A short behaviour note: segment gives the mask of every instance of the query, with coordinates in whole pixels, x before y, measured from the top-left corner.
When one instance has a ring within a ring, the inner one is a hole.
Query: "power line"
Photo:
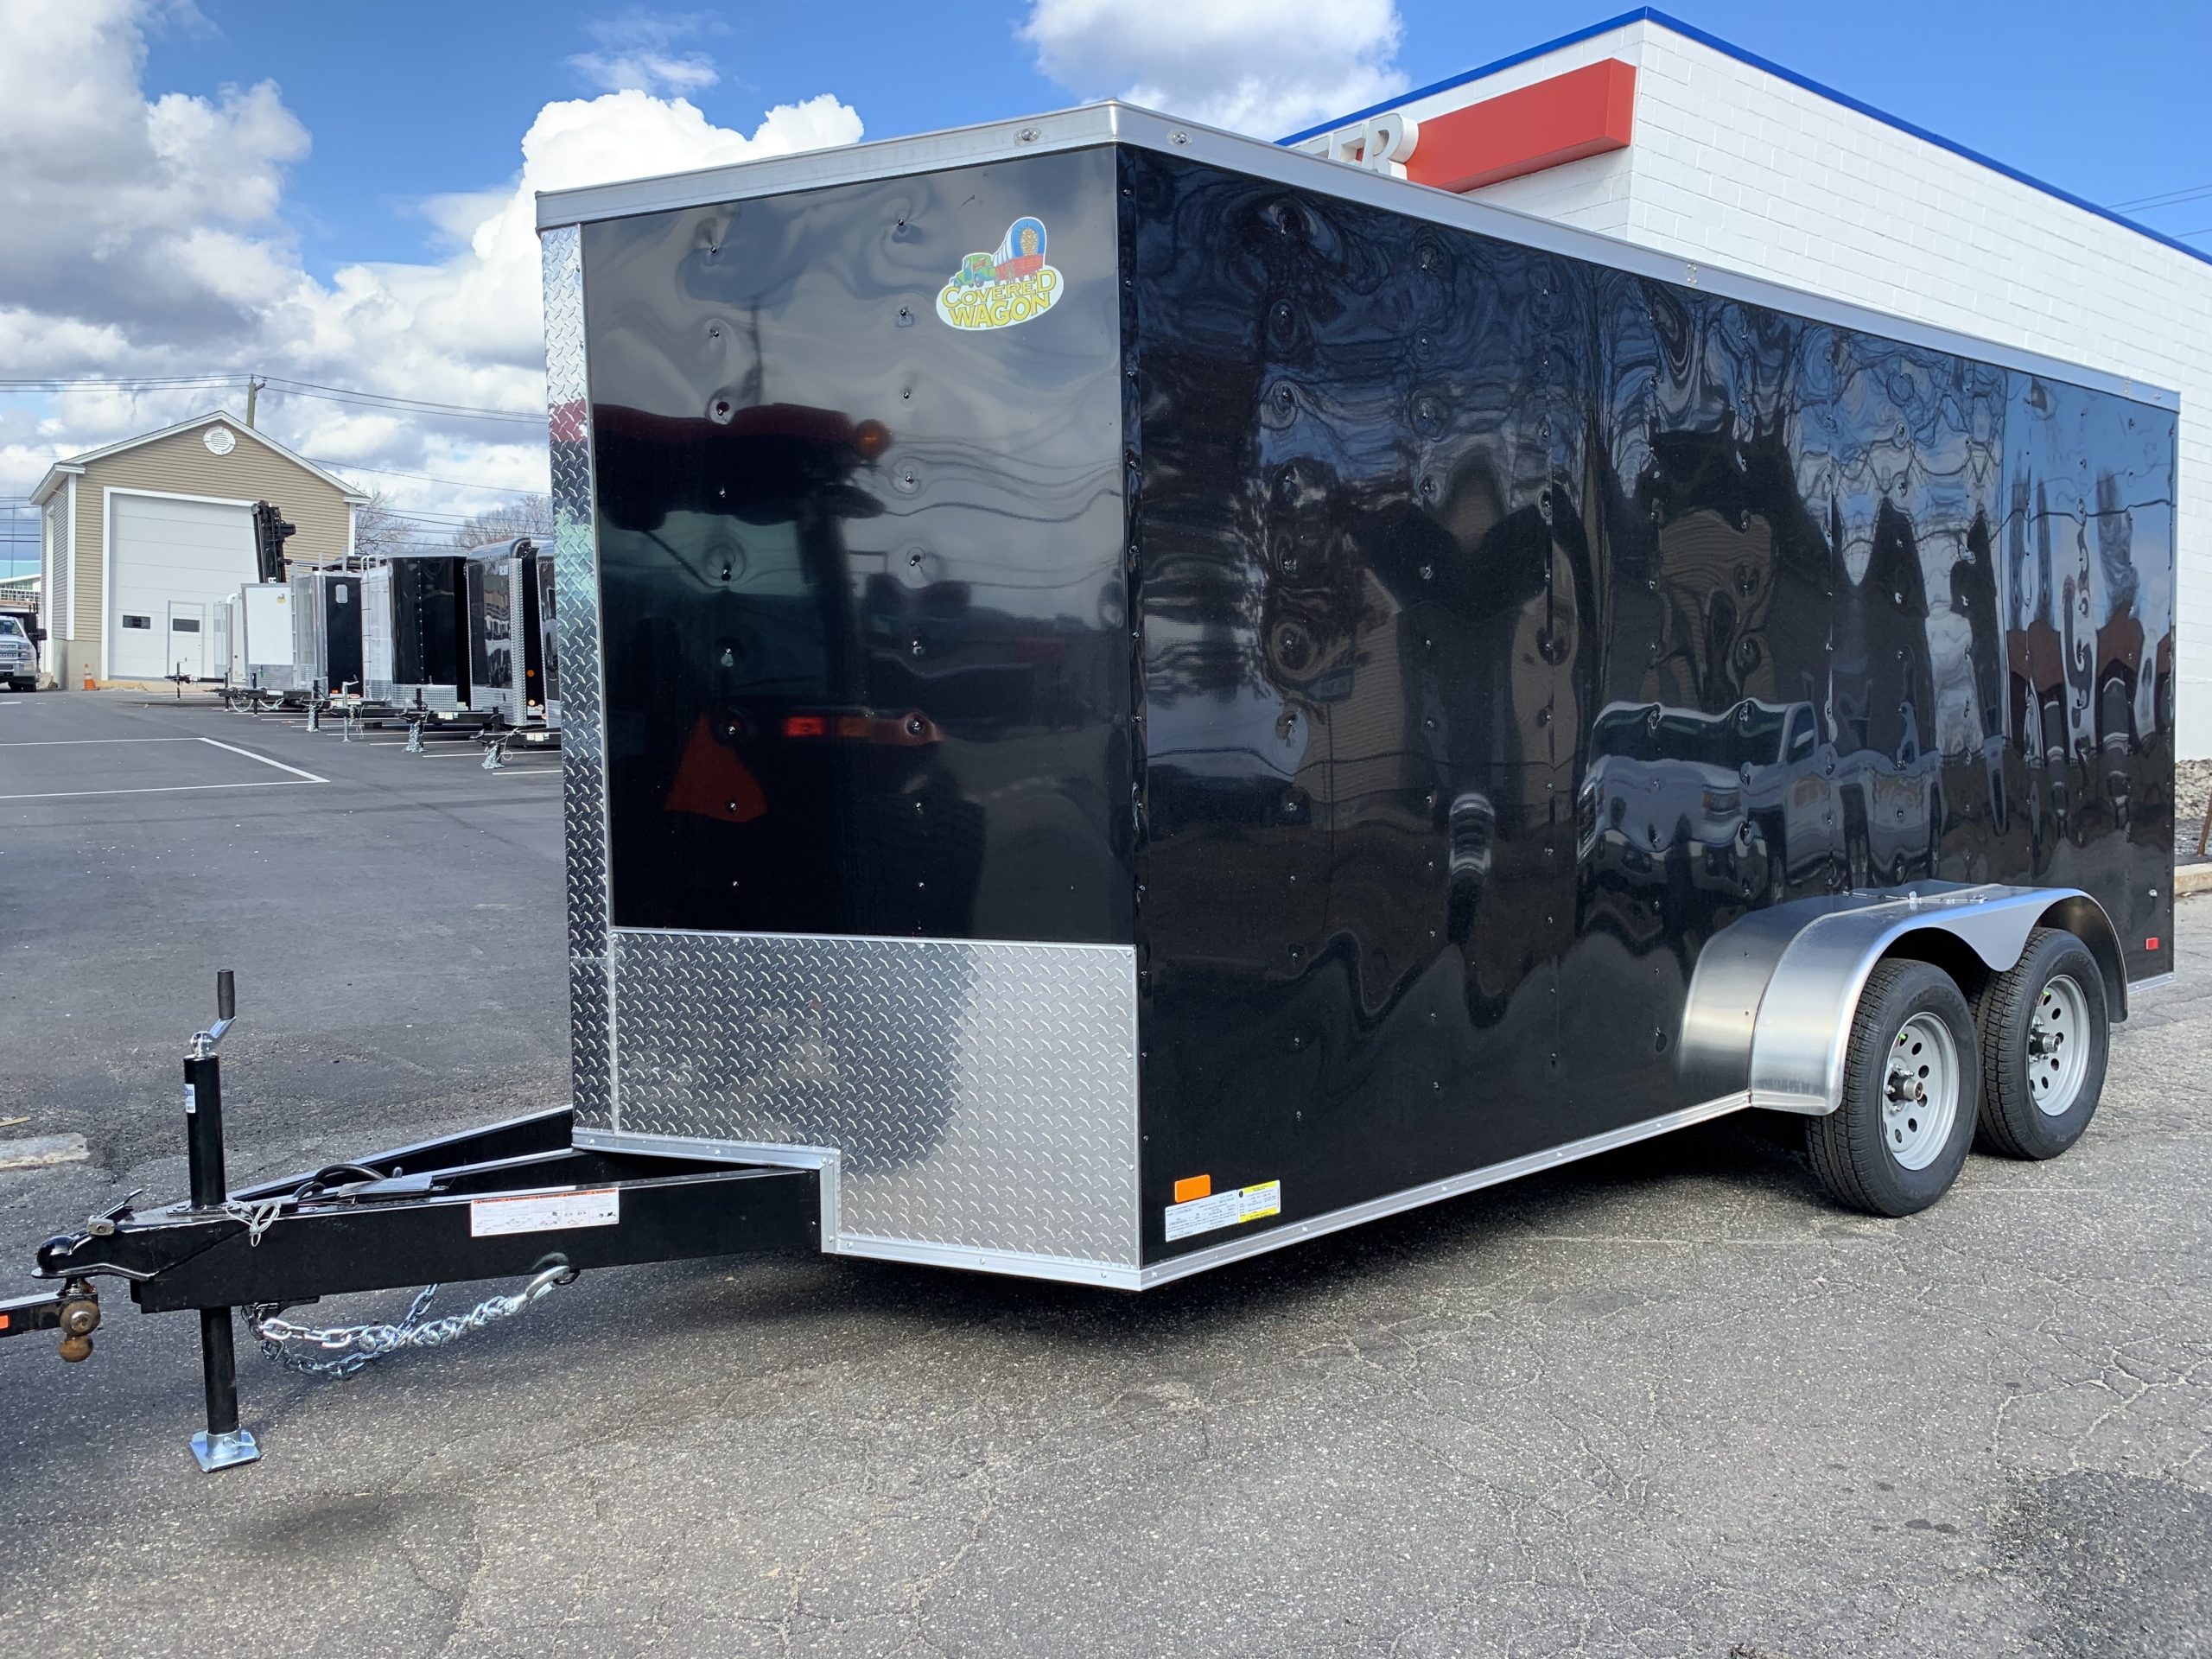
[[[399,412],[438,414],[543,427],[547,423],[544,415],[477,406],[467,406],[406,398],[270,378],[263,382],[265,390],[338,403],[391,409]]]
[[[2115,212],[2170,206],[2212,195],[2212,183],[2181,188],[2129,200],[2109,204]]]
[[[468,406],[270,377],[263,378],[263,388],[311,398],[410,412],[544,426],[544,415],[486,406]],[[161,376],[0,378],[0,391],[51,392],[82,389],[170,390],[212,390],[244,387],[250,377],[242,373],[211,373],[188,376]]]
[[[363,472],[433,482],[461,487],[528,495],[547,493],[543,491],[520,486],[505,486],[479,481],[443,477],[372,466],[358,462],[347,462],[304,456],[318,466],[335,470]]]

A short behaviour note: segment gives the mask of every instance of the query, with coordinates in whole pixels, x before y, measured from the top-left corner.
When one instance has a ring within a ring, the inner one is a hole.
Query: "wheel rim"
[[[2031,1093],[2039,1111],[2050,1118],[2063,1116],[2075,1106],[2088,1067],[2089,1012],[2087,995],[2079,982],[2069,975],[2056,975],[2046,982],[2039,996],[2028,1036],[2027,1072]]]
[[[1884,1145],[1894,1162],[1908,1170],[1920,1170],[1933,1163],[1948,1143],[1957,1116],[1960,1078],[1957,1047],[1948,1024],[1932,1014],[1922,1013],[1908,1018],[1893,1040],[1885,1076],[1881,1121]]]

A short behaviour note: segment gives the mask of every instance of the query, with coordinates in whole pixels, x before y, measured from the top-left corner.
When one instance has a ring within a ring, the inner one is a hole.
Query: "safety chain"
[[[524,1311],[555,1287],[573,1281],[579,1270],[560,1263],[538,1272],[518,1294],[490,1296],[469,1311],[423,1322],[423,1317],[439,1286],[432,1284],[418,1293],[405,1315],[397,1323],[322,1327],[302,1326],[275,1317],[276,1305],[261,1304],[248,1309],[247,1320],[264,1356],[290,1371],[340,1378],[351,1376],[375,1360],[401,1349],[439,1347]],[[336,1359],[315,1360],[286,1348],[286,1343],[297,1343],[340,1354]]]

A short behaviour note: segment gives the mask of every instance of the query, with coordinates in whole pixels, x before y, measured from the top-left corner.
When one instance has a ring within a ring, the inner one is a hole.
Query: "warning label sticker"
[[[607,1188],[475,1199],[470,1205],[471,1236],[482,1236],[565,1230],[617,1224],[620,1218],[620,1196],[617,1189]]]
[[[1281,1183],[1279,1179],[1166,1206],[1165,1212],[1166,1240],[1170,1242],[1277,1214],[1281,1212]]]

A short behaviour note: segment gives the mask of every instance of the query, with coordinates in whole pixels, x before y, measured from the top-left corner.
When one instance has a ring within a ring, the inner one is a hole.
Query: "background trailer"
[[[291,575],[296,687],[305,692],[319,690],[330,697],[361,691],[365,675],[363,578],[359,571],[318,568],[296,569]]]
[[[543,197],[567,696],[578,1141],[829,1162],[832,1249],[1135,1285],[1749,1104],[1826,1115],[1847,1096],[1852,1011],[1887,953],[1933,958],[1950,1000],[1889,1084],[1892,1107],[1975,1063],[1960,1001],[2017,962],[2032,928],[2063,922],[2097,958],[2078,1018],[2124,1014],[2127,982],[2164,973],[2171,931],[2174,398],[1511,214],[1421,187],[1108,105],[1028,124]],[[1924,1203],[1956,1170],[1972,1107],[1939,1097],[1876,1168],[1847,1197],[1892,1211]]]
[[[219,607],[216,623],[218,641],[226,647],[218,659],[229,685],[279,692],[291,691],[296,684],[294,660],[293,595],[289,585],[274,582],[244,584],[235,594],[227,595]]]
[[[511,726],[535,722],[558,726],[558,694],[554,683],[553,601],[544,562],[537,543],[526,537],[474,549],[466,557],[465,569],[472,707],[480,712],[496,712]]]
[[[417,702],[435,714],[450,715],[470,708],[466,561],[458,555],[397,555],[363,575],[365,613],[372,619],[365,650],[364,694],[369,701],[404,707]]]

